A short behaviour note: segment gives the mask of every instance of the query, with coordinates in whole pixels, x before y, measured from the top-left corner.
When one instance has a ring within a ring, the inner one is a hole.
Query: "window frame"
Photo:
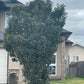
[[[76,62],[80,61],[79,60],[79,56],[76,56]]]
[[[57,74],[57,53],[56,51],[53,55],[55,56],[55,63],[52,63],[48,66],[55,66],[55,74],[48,74],[51,76],[56,76]]]
[[[79,56],[73,56],[73,62],[78,62],[79,60]]]
[[[73,62],[77,61],[75,60],[75,56],[73,56]]]
[[[6,11],[5,14],[5,28],[9,27],[8,26],[8,24],[9,20],[12,16],[10,11]],[[10,13],[10,16],[7,17],[7,13]]]

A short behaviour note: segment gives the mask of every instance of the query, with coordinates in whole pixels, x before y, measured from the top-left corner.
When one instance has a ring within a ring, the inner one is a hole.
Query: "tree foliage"
[[[29,83],[30,84],[48,84],[48,78],[49,72],[48,68],[52,58],[53,53],[57,50],[57,45],[61,42],[60,35],[63,27],[65,23],[66,13],[65,14],[65,9],[64,5],[57,5],[57,7],[52,10],[52,4],[50,0],[36,0],[31,2],[25,6],[23,5],[17,5],[13,7],[11,11],[12,15],[12,17],[9,22],[9,27],[6,29],[4,42],[4,46],[7,51],[10,52],[10,56],[14,57],[13,58],[13,61],[20,61],[20,62],[23,66],[23,73],[27,81],[28,79]]]

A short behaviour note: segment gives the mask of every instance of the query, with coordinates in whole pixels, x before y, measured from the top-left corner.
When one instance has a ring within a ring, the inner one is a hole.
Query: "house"
[[[55,80],[56,80],[59,79],[57,80],[61,79],[59,80],[64,79],[65,79],[65,77],[67,73],[67,68],[69,65],[69,47],[71,47],[73,42],[72,42],[68,40],[69,36],[73,33],[69,31],[68,31],[64,29],[63,28],[61,35],[61,36],[63,40],[63,42],[58,45],[58,47],[57,52],[54,53],[55,57],[55,62],[50,65],[51,67],[52,74],[51,72],[50,75],[50,79]],[[54,67],[54,71],[53,69]]]
[[[84,61],[84,47],[78,44],[76,44],[72,46],[69,50],[70,62],[70,63],[73,62]]]
[[[13,68],[13,65],[16,65],[16,63],[12,63],[12,66],[10,65],[11,62],[10,60],[11,58],[9,57],[9,53],[3,47],[4,32],[5,32],[5,28],[7,28],[8,25],[7,21],[8,22],[8,19],[11,16],[11,13],[10,13],[10,8],[16,4],[22,4],[16,0],[0,0],[0,84],[7,84],[8,81],[7,79],[8,79],[8,72],[12,73],[13,72],[12,69],[15,69],[17,72],[19,67],[15,67]],[[17,66],[18,66],[19,63],[17,63]],[[11,72],[10,72],[10,69],[11,69]]]
[[[22,4],[16,0],[0,0],[0,84],[6,84],[10,78],[10,74],[16,73],[18,78],[18,80],[17,78],[19,84],[24,84],[24,77],[22,75],[22,70],[21,72],[22,66],[18,63],[20,62],[12,62],[12,61],[11,57],[10,57],[8,52],[3,48],[3,43],[4,35],[3,33],[5,32],[5,28],[7,28],[8,24],[8,18],[11,17],[10,9],[13,5],[18,4]],[[58,46],[57,52],[54,53],[54,63],[53,61],[50,65],[50,79],[54,80],[59,79],[64,79],[66,74],[65,75],[66,69],[67,66],[68,68],[69,61],[69,57],[68,52],[69,48],[72,44],[73,43],[68,40],[69,36],[73,33],[68,31],[64,29],[63,28],[61,35],[63,41]]]
[[[69,48],[69,64],[68,71],[67,74],[68,72],[68,77],[84,77],[84,66],[83,68],[84,64],[84,47],[78,44],[75,44],[70,47]]]
[[[0,84],[8,83],[7,82],[7,52],[4,51],[6,50],[4,50],[2,45],[3,43],[2,44],[3,40],[3,32],[0,31]]]

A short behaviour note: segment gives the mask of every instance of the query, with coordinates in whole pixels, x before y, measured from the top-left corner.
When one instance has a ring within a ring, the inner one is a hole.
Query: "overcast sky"
[[[61,4],[65,4],[66,8],[67,16],[66,24],[65,24],[64,28],[72,32],[72,34],[69,38],[69,40],[74,41],[72,42],[77,43],[83,46],[84,46],[84,0],[50,0],[53,2],[53,6],[56,6],[57,3]],[[31,0],[19,0],[19,1],[24,3],[26,2],[33,1]]]

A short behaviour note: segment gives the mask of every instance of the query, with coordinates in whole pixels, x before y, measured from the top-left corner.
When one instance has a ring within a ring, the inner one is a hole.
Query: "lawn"
[[[84,78],[66,78],[65,80],[59,81],[51,81],[50,84],[84,84]]]

